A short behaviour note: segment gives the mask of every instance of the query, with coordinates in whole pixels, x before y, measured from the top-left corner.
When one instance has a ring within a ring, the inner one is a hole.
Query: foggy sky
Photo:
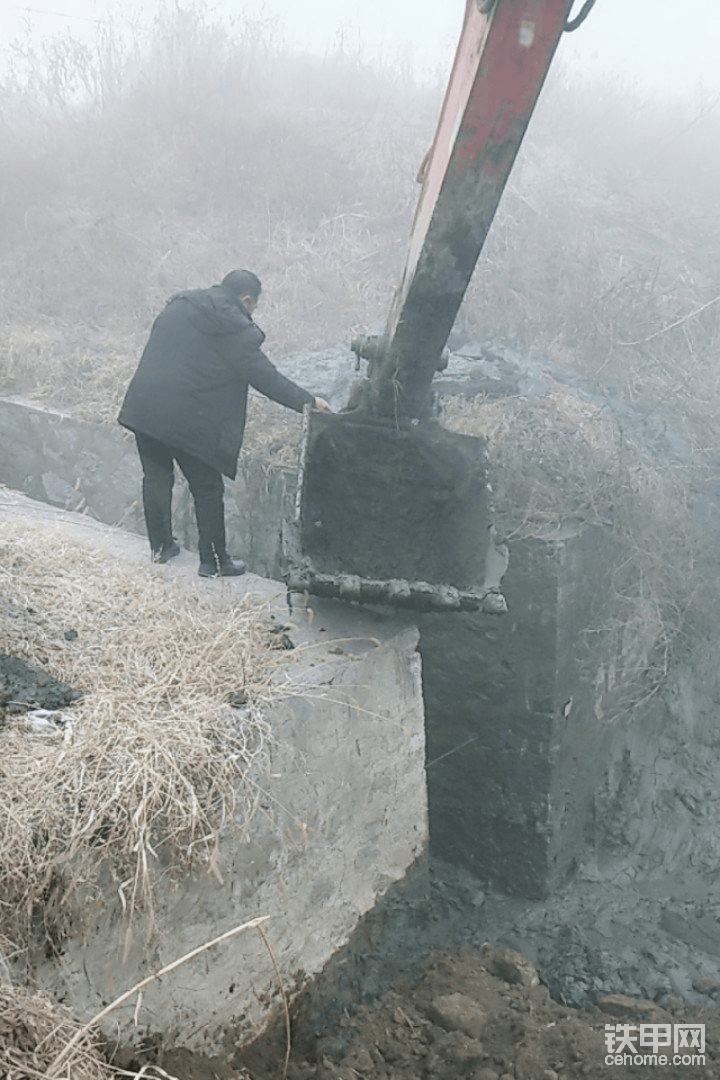
[[[588,19],[578,31],[562,40],[559,55],[571,65],[612,80],[620,77],[654,94],[694,91],[701,85],[708,93],[720,93],[720,0],[614,0],[598,0]],[[332,48],[341,32],[348,47],[360,47],[366,56],[379,55],[391,60],[400,57],[420,71],[432,69],[449,71],[462,20],[466,0],[362,0],[267,0],[208,0],[208,9],[227,19],[239,11],[278,18],[285,40],[320,53]],[[26,5],[13,0],[6,0],[0,7],[0,40],[5,43],[29,30],[37,37],[70,30],[74,36],[92,35],[100,21],[114,16],[118,23],[131,14],[148,16],[161,0],[36,0]],[[576,0],[573,13],[579,10],[582,0]]]

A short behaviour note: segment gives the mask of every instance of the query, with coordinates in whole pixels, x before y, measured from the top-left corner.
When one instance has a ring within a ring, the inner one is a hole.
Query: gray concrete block
[[[423,854],[427,841],[424,718],[417,630],[407,618],[384,612],[364,611],[327,600],[296,608],[289,622],[283,585],[251,575],[202,584],[208,592],[260,593],[294,644],[293,661],[279,668],[282,693],[271,695],[265,713],[274,738],[269,769],[257,769],[245,780],[259,796],[259,808],[247,826],[228,820],[221,832],[215,857],[193,873],[175,873],[171,855],[161,853],[150,871],[155,883],[155,908],[128,918],[118,882],[107,873],[99,890],[78,890],[63,908],[64,938],[51,956],[42,930],[12,974],[17,983],[29,980],[69,1004],[83,1021],[148,975],[232,927],[261,916],[287,994],[293,996],[348,941],[362,916]],[[113,1012],[102,1026],[108,1037],[135,1044],[143,1033],[161,1031],[178,1045],[213,1055],[231,1055],[235,1047],[275,1018],[283,1002],[273,962],[257,930],[249,930],[146,987],[139,1008],[135,999]],[[0,493],[0,514],[46,523],[59,523],[121,558],[137,561],[146,558],[143,539],[6,491]],[[195,589],[198,582],[194,557],[186,553],[157,571]]]

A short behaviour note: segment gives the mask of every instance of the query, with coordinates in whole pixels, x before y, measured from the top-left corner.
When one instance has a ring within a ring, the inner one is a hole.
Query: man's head
[[[229,290],[239,299],[251,316],[256,307],[261,293],[261,282],[255,274],[248,270],[240,269],[229,272],[222,281],[222,285]]]

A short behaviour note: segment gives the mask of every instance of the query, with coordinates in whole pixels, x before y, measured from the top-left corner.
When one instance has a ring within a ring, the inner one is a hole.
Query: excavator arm
[[[568,16],[572,0],[467,0],[463,27],[433,144],[422,168],[423,185],[412,228],[405,267],[382,338],[355,338],[353,350],[370,361],[362,408],[381,417],[421,417],[430,414],[431,380],[442,364],[442,354],[476,264]]]
[[[356,383],[345,411],[335,415],[307,413],[294,520],[283,529],[288,589],[361,602],[389,603],[427,610],[482,610],[498,614],[506,609],[500,586],[507,559],[504,547],[495,543],[485,441],[448,432],[432,418],[432,379],[443,366],[443,352],[561,35],[566,28],[572,0],[467,0],[463,27],[435,138],[422,167],[422,188],[409,241],[406,265],[382,336],[356,339],[351,347],[368,361],[367,377]],[[577,25],[595,1],[586,0]]]

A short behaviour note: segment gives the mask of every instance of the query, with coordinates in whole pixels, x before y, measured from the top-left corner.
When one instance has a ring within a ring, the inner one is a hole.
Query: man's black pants
[[[200,563],[214,563],[216,558],[222,560],[227,558],[223,500],[224,486],[221,473],[190,454],[170,447],[148,436],[134,433],[143,470],[142,492],[145,521],[152,553],[158,553],[172,542],[172,492],[174,481],[174,461],[178,464],[188,483],[194,502],[199,538]]]

